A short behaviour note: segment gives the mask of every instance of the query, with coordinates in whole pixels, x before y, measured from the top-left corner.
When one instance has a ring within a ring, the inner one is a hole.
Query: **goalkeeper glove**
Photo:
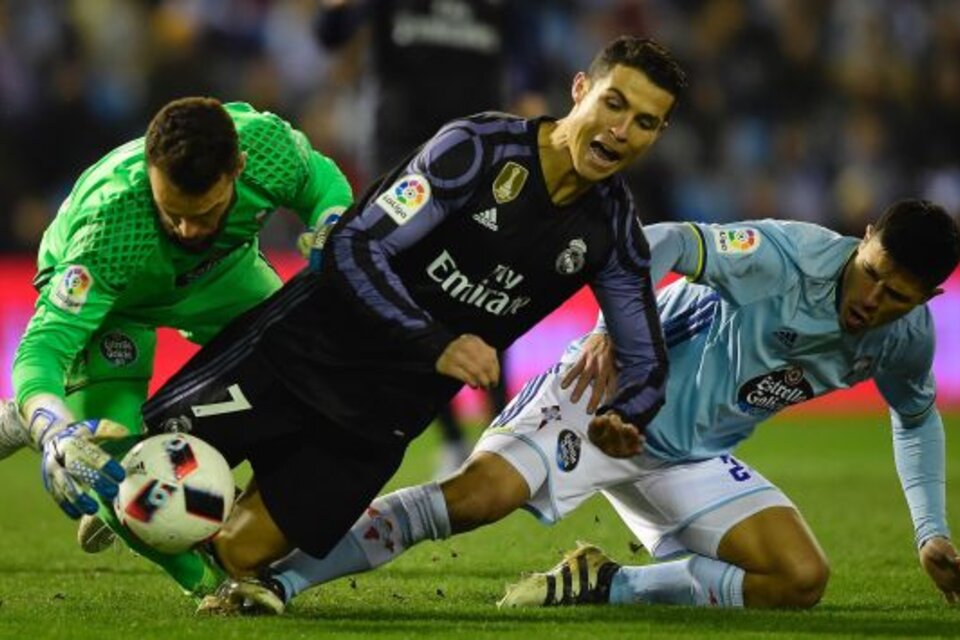
[[[117,495],[120,482],[125,478],[125,472],[121,465],[98,446],[97,441],[127,437],[127,431],[121,424],[105,419],[93,419],[66,424],[61,420],[48,425],[36,441],[42,453],[41,470],[44,486],[59,506],[70,518],[77,519],[84,513],[92,514],[98,511],[98,503],[85,492],[86,488],[92,488],[104,499],[111,500]]]

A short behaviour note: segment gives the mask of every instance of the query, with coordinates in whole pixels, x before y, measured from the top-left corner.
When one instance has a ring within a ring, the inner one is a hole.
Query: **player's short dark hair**
[[[199,194],[205,192],[225,174],[233,173],[240,164],[239,142],[235,126],[222,104],[214,98],[202,97],[187,97],[170,102],[160,109],[149,124],[146,136],[146,154],[149,165],[160,168],[178,189],[190,194]]]
[[[894,203],[887,208],[874,226],[882,247],[896,264],[918,278],[930,289],[935,288],[948,278],[960,263],[960,229],[956,220],[949,215],[943,207],[927,200],[905,199]]]
[[[641,71],[656,85],[671,94],[675,98],[667,118],[679,101],[688,84],[685,71],[673,57],[669,50],[652,39],[625,35],[617,38],[607,44],[595,57],[591,63],[587,73],[592,78],[602,77],[608,73],[617,65],[625,65]]]

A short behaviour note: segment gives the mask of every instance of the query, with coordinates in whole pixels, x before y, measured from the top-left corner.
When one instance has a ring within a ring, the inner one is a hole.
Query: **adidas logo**
[[[784,345],[792,348],[797,338],[797,333],[791,330],[785,329],[776,330],[773,335]]]
[[[493,231],[498,231],[497,216],[497,209],[495,207],[476,213],[472,216],[474,220],[483,226]]]

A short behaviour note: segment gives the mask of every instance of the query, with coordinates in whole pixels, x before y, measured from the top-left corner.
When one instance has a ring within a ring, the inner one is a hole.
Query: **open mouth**
[[[600,164],[607,165],[614,165],[622,159],[622,155],[616,151],[601,142],[595,140],[590,143],[589,147],[592,155]]]
[[[859,330],[863,328],[867,325],[868,320],[866,316],[851,306],[848,310],[848,319],[847,323],[849,328],[852,330]]]

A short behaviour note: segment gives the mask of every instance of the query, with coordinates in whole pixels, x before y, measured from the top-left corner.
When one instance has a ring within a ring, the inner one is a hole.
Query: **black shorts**
[[[165,387],[143,407],[148,434],[175,431],[189,432],[216,447],[233,467],[245,460],[250,462],[261,494],[271,516],[290,542],[313,556],[323,557],[349,529],[396,471],[402,461],[405,443],[399,442],[393,446],[364,439],[332,423],[315,409],[303,403],[274,376],[267,375],[255,356],[175,400],[164,396]],[[179,375],[169,382],[177,384]]]
[[[233,467],[246,459],[251,463],[260,492],[271,515],[291,543],[313,555],[324,556],[348,530],[399,467],[409,437],[377,440],[363,437],[363,430],[374,425],[340,424],[318,408],[304,402],[291,388],[285,377],[278,375],[264,353],[263,332],[301,299],[310,288],[301,283],[296,287],[286,287],[256,308],[239,317],[206,345],[142,407],[147,434],[177,431],[191,433],[215,446]]]
[[[326,305],[317,278],[302,273],[263,303],[234,320],[184,366],[142,408],[147,433],[186,431],[214,445],[233,467],[246,459],[251,463],[261,495],[273,519],[291,543],[313,555],[324,556],[348,530],[399,467],[407,444],[426,428],[439,406],[453,395],[460,383],[419,369],[409,372],[389,358],[355,362],[356,345],[370,344],[364,335],[338,335],[335,328],[351,324],[335,312],[337,305]]]

